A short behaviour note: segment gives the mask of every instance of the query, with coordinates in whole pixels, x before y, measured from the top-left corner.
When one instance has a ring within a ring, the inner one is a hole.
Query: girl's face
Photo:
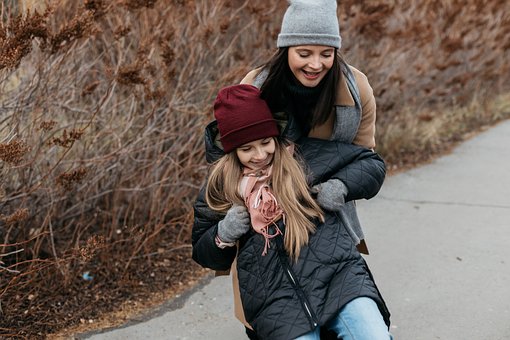
[[[288,60],[289,68],[302,85],[309,87],[314,87],[318,85],[332,66],[334,61],[335,48],[334,47],[314,45],[303,45],[301,46],[297,46],[289,47],[288,52]]]
[[[272,162],[275,150],[275,141],[273,137],[266,138],[257,140],[244,144],[236,149],[236,153],[240,161],[243,166],[252,170],[258,170],[263,168],[267,166]]]

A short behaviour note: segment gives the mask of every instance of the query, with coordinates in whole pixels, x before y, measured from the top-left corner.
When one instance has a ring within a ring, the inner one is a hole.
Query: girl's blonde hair
[[[324,221],[322,210],[311,196],[304,172],[300,163],[280,140],[275,137],[275,151],[272,164],[272,174],[271,185],[273,193],[285,214],[285,226],[284,245],[291,258],[295,260],[299,257],[301,247],[309,243],[309,234],[315,232],[315,218]],[[233,204],[244,205],[244,201],[239,192],[239,185],[242,175],[242,166],[234,150],[222,157],[212,165],[206,188],[206,202],[213,210],[225,213]]]

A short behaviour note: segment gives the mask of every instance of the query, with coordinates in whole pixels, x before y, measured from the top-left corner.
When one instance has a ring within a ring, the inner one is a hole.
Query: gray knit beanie
[[[321,45],[334,47],[338,49],[341,47],[341,40],[337,15],[337,4],[336,0],[289,0],[289,6],[284,16],[280,33],[277,40],[277,47],[283,47],[305,45]]]

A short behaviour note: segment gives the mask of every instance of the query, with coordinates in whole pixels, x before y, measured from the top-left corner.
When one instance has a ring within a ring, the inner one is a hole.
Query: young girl
[[[201,190],[194,207],[195,219],[192,233],[193,259],[203,266],[216,270],[228,270],[237,255],[237,272],[241,299],[245,318],[260,339],[319,339],[321,328],[331,329],[343,339],[388,339],[389,313],[365,262],[359,253],[337,213],[321,209],[310,195],[302,168],[310,169],[309,179],[312,185],[330,177],[349,182],[350,194],[356,197],[370,186],[359,174],[360,163],[367,164],[377,161],[377,156],[370,150],[349,144],[316,140],[298,141],[297,147],[307,164],[299,164],[293,156],[292,146],[279,139],[279,130],[265,101],[261,99],[257,88],[250,85],[236,85],[220,90],[214,105],[215,121],[207,127],[206,142],[221,146],[225,154],[213,164],[206,186]],[[314,156],[318,148],[330,156],[328,161]]]

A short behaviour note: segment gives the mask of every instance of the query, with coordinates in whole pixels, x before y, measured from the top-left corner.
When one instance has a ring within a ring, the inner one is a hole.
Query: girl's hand
[[[237,205],[233,205],[228,211],[224,219],[218,223],[218,230],[217,234],[221,241],[228,243],[231,243],[236,241],[244,234],[249,231],[251,225],[250,217],[248,212],[245,206]]]

